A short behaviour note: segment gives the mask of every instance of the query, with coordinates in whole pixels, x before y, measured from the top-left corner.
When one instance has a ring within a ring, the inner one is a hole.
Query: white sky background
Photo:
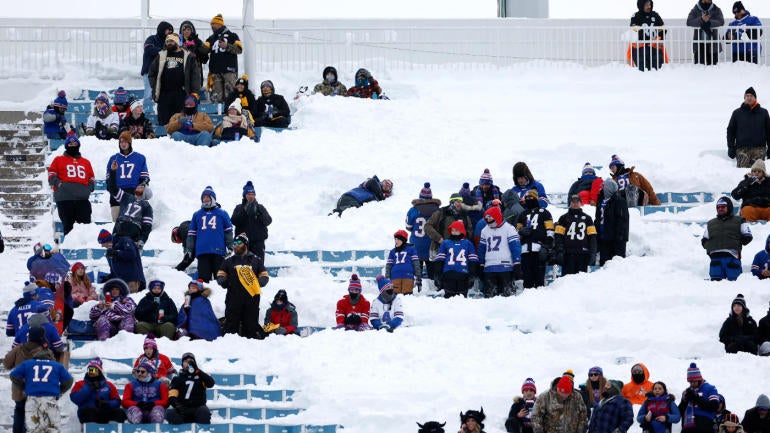
[[[492,18],[496,16],[497,4],[496,0],[421,0],[416,2],[409,0],[371,0],[363,2],[359,0],[289,0],[280,2],[255,1],[256,18]],[[3,5],[0,17],[81,18],[102,18],[137,17],[140,13],[140,4],[138,0],[127,1],[81,0],[77,2],[78,7],[72,7],[72,3],[55,0],[39,0],[30,2],[12,2]],[[565,0],[549,0],[550,18],[628,18],[636,9],[636,0],[595,0],[587,1]],[[151,17],[173,17],[188,16],[192,18],[209,18],[217,13],[222,13],[226,17],[241,17],[242,2],[238,0],[222,1],[215,5],[210,1],[196,0],[151,1],[150,10]],[[658,0],[655,4],[655,9],[664,18],[685,18],[696,0]],[[748,0],[743,3],[752,14],[761,17],[770,17],[770,1]],[[723,10],[727,19],[731,18],[732,1],[717,0],[716,4]]]

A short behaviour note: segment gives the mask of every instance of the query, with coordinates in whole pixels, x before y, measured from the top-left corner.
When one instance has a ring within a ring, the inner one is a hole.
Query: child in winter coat
[[[369,324],[370,303],[363,295],[361,282],[357,274],[352,274],[349,281],[348,292],[342,299],[337,302],[336,313],[336,321],[337,325],[335,329],[340,329],[362,331],[370,329]]]
[[[379,296],[372,302],[369,316],[372,327],[378,330],[383,329],[389,332],[392,332],[403,323],[404,314],[402,300],[395,291],[392,282],[387,278],[380,274],[376,279],[379,290]]]
[[[438,289],[443,289],[445,299],[457,295],[467,296],[468,289],[472,286],[471,275],[475,274],[480,261],[472,243],[465,238],[466,234],[465,225],[461,219],[450,223],[447,231],[449,236],[440,245],[435,260],[435,274],[438,278],[434,281]]]
[[[385,271],[385,277],[392,279],[393,287],[396,293],[403,294],[412,294],[415,284],[420,292],[422,285],[422,278],[420,270],[420,264],[418,255],[412,244],[407,243],[408,233],[404,230],[398,230],[394,235],[395,248],[390,251],[387,260]]]
[[[165,355],[159,353],[157,343],[153,334],[148,334],[143,343],[143,353],[134,361],[134,370],[144,363],[147,363],[152,366],[154,378],[158,379],[168,384],[176,371],[169,358]]]
[[[668,393],[665,383],[659,381],[654,383],[652,391],[648,392],[645,401],[640,408],[637,415],[637,419],[644,433],[671,433],[671,425],[679,422],[681,418],[679,410],[675,402],[675,396]]]
[[[136,321],[134,317],[134,312],[136,308],[135,302],[128,296],[129,292],[128,285],[122,280],[115,278],[106,282],[102,288],[104,299],[90,309],[89,317],[94,323],[98,340],[103,341],[118,333],[121,330],[133,333]]]
[[[185,302],[183,306],[179,311],[177,326],[177,337],[188,336],[192,339],[204,339],[210,341],[216,339],[222,335],[221,325],[215,314],[208,298],[211,293],[211,289],[204,287],[202,280],[193,280],[188,285],[188,289],[185,293]]]
[[[744,429],[740,423],[737,415],[730,413],[726,418],[719,426],[718,433],[743,433]]]
[[[68,104],[65,91],[62,90],[58,92],[57,98],[51,104],[47,106],[43,114],[44,128],[45,135],[49,138],[65,139],[71,127],[66,120],[65,114],[67,110]]]
[[[277,292],[271,305],[266,312],[263,330],[269,334],[287,335],[296,333],[298,322],[298,317],[295,305],[289,302],[286,291],[282,289]]]
[[[134,369],[134,379],[125,387],[121,405],[126,409],[127,421],[132,424],[145,423],[162,423],[165,417],[166,408],[168,405],[168,385],[154,378],[155,371],[153,365],[148,362],[144,362]]]
[[[536,386],[533,379],[527,378],[521,387],[522,396],[514,398],[514,402],[510,409],[508,417],[505,423],[506,431],[510,433],[533,433],[532,422],[531,423],[530,413],[536,401]]]
[[[70,284],[73,302],[73,307],[77,307],[86,302],[93,300],[97,300],[97,295],[88,275],[86,274],[84,265],[80,262],[76,262],[72,267],[71,273],[68,277],[66,281]]]
[[[111,110],[108,95],[103,92],[96,97],[93,114],[87,119],[87,123],[85,127],[85,134],[96,137],[102,140],[117,139],[120,120],[118,113]]]
[[[83,380],[76,382],[70,393],[70,400],[78,406],[77,413],[80,423],[87,423],[91,422],[105,424],[111,422],[123,423],[126,419],[126,415],[120,408],[121,398],[114,384],[106,379],[103,372],[101,359],[97,357],[90,361]]]

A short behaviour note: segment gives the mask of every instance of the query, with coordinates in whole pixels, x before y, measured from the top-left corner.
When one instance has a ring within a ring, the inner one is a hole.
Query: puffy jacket
[[[531,416],[533,428],[534,432],[553,433],[585,433],[587,425],[586,407],[578,391],[574,389],[571,394],[562,402],[556,390],[551,389],[538,396]]]
[[[97,399],[107,404],[107,408],[111,409],[120,408],[121,398],[114,384],[108,380],[100,373],[98,379],[93,381],[87,377],[83,380],[76,382],[70,393],[70,398],[72,402],[78,406],[78,414],[84,408],[97,406]]]
[[[138,402],[154,402],[156,406],[168,407],[168,385],[156,379],[152,379],[149,383],[144,383],[137,380],[133,380],[125,386],[122,402],[123,408],[128,408],[132,406],[136,406]]]
[[[264,324],[272,323],[276,324],[285,329],[287,334],[291,334],[295,333],[298,325],[298,317],[295,306],[291,302],[283,305],[283,308],[277,309],[273,303],[267,310],[265,316]]]
[[[732,197],[737,200],[742,200],[741,207],[747,206],[764,207],[770,207],[770,180],[766,177],[761,181],[756,180],[749,175],[745,175],[743,180],[738,185],[731,193]]]
[[[168,322],[168,323],[177,324],[178,313],[177,306],[164,290],[158,297],[158,302],[156,302],[155,295],[149,290],[148,293],[140,300],[135,312],[135,317],[138,322],[146,322],[152,324],[160,324]],[[164,314],[161,320],[158,319],[160,309],[164,309]]]
[[[631,367],[640,366],[644,373],[644,380],[640,383],[634,382],[633,378],[623,386],[622,395],[632,403],[632,404],[639,405],[645,402],[648,392],[652,391],[653,384],[649,379],[649,369],[642,363],[638,363]]]

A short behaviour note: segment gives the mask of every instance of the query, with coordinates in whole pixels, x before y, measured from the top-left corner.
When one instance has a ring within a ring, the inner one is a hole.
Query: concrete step
[[[32,179],[26,179],[22,180],[14,179],[0,179],[0,191],[11,193],[33,193],[47,190],[47,187],[45,187],[42,180]]]
[[[31,251],[31,247],[35,242],[32,237],[22,235],[18,236],[12,235],[10,236],[4,236],[4,241],[6,248],[11,249],[28,249]]]
[[[23,220],[21,221],[10,221],[8,225],[15,230],[28,230],[32,229],[44,222],[39,220]]]
[[[0,141],[0,154],[5,155],[22,154],[26,155],[35,154],[45,155],[46,144],[42,139],[38,142],[30,142],[22,140],[17,140],[15,141]]]
[[[11,167],[0,167],[0,179],[30,179],[34,178],[35,180],[44,178],[47,171],[43,168]]]
[[[4,210],[12,208],[15,209],[49,208],[51,204],[50,196],[46,196],[46,199],[34,199],[32,198],[26,199],[19,197],[5,198],[4,195],[0,195],[0,204],[2,204],[2,209]]]
[[[42,216],[50,214],[50,209],[36,209],[14,208],[7,208],[2,210],[2,212],[8,220],[13,221],[24,221],[39,220]]]
[[[20,129],[0,129],[0,140],[6,139],[17,138],[26,138],[33,139],[37,138],[42,139],[43,135],[41,128],[27,128],[23,129],[19,128]]]
[[[26,155],[20,154],[15,154],[9,155],[5,154],[0,161],[0,167],[19,168],[27,167],[28,168],[36,168],[42,170],[46,170],[47,168],[45,164],[45,156],[40,154],[30,154]]]

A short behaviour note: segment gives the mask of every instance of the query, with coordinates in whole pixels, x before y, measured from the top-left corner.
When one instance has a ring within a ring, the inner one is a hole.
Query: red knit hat
[[[467,235],[464,224],[462,221],[458,220],[450,224],[447,230],[448,233],[451,234],[451,230],[454,229],[458,230],[465,238]]]
[[[408,234],[405,230],[401,229],[403,230],[399,230],[394,233],[394,238],[403,240],[401,241],[405,243],[406,243],[408,239]]]
[[[567,394],[571,393],[574,387],[573,382],[569,377],[565,375],[566,376],[562,376],[557,385],[557,391],[560,393]]]
[[[77,262],[72,266],[71,271],[73,273],[74,273],[80,268],[85,268],[84,264],[81,262]]]
[[[533,392],[537,392],[535,383],[533,379],[531,378],[527,378],[524,382],[522,386],[521,391],[523,393],[528,390],[529,390]]]

